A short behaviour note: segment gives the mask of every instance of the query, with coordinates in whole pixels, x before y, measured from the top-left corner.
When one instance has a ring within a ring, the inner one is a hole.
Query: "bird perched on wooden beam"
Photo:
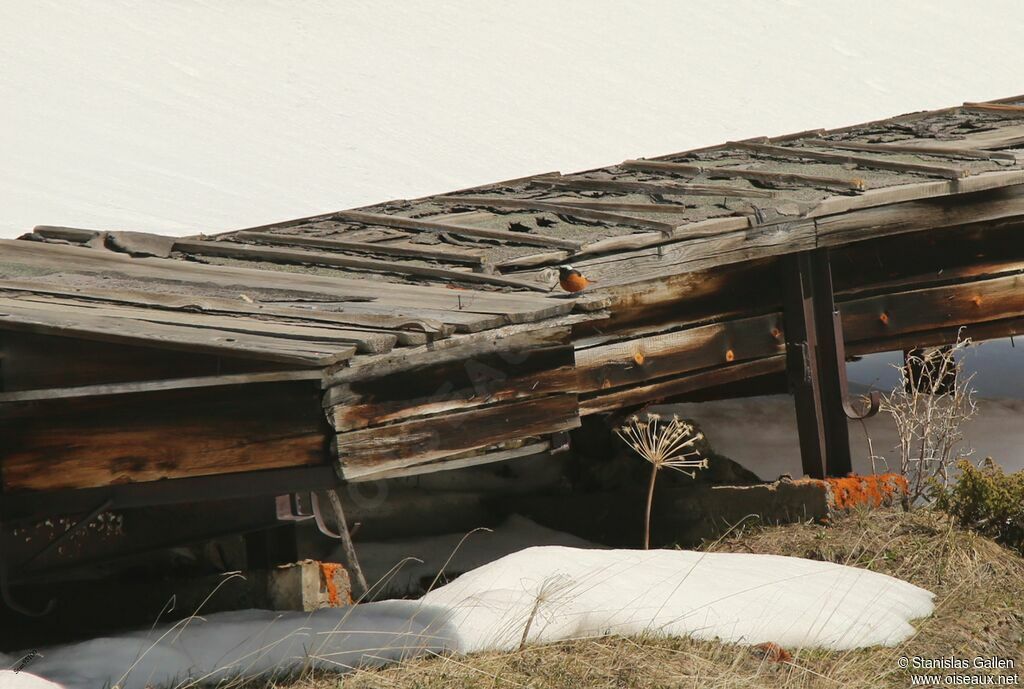
[[[589,280],[570,265],[566,265],[559,268],[559,283],[562,289],[571,293],[579,292],[585,289],[590,285],[597,281]]]

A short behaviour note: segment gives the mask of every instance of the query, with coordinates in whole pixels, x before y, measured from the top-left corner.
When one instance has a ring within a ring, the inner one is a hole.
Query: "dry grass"
[[[918,633],[899,648],[877,648],[851,652],[793,651],[793,661],[779,663],[764,659],[747,647],[685,639],[649,638],[604,638],[525,648],[514,653],[488,653],[462,657],[426,657],[381,670],[364,670],[351,675],[308,677],[286,686],[290,689],[489,689],[497,687],[654,689],[663,687],[742,688],[753,687],[828,688],[908,687],[908,673],[897,666],[899,656],[954,657],[995,656],[1018,659],[1017,672],[1024,677],[1024,558],[976,534],[956,529],[948,518],[937,512],[874,511],[851,514],[829,526],[802,524],[734,531],[728,538],[707,548],[718,551],[769,553],[815,558],[866,568],[903,578],[937,593],[936,615],[919,623]]]

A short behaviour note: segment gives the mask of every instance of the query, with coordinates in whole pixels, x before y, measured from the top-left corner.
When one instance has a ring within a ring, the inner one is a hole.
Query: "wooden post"
[[[817,249],[788,256],[783,259],[786,285],[784,311],[787,357],[787,370],[791,392],[795,399],[803,470],[807,475],[817,478],[846,475],[852,470],[847,422],[844,410],[840,367],[846,365],[839,358],[834,325],[835,310],[828,249]]]

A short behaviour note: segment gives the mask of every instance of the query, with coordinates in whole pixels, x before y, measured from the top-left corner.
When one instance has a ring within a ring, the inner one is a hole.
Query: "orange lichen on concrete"
[[[320,562],[319,565],[321,575],[325,583],[328,595],[328,603],[330,607],[338,607],[352,603],[350,592],[346,592],[346,596],[347,600],[343,603],[339,593],[336,578],[338,571],[343,569],[342,564],[327,562]]]
[[[888,473],[862,476],[852,475],[842,478],[828,478],[824,480],[830,491],[832,505],[838,509],[850,509],[862,506],[877,507],[894,504],[906,496],[908,492],[908,486],[906,478],[900,474]]]

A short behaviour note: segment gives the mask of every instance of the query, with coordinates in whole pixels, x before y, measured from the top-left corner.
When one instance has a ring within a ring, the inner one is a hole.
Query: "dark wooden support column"
[[[795,399],[803,470],[812,477],[843,476],[852,471],[846,413],[844,407],[845,362],[842,358],[843,346],[837,339],[841,334],[835,326],[836,321],[828,249],[818,249],[786,257],[784,264],[786,287],[784,313],[789,385]]]

